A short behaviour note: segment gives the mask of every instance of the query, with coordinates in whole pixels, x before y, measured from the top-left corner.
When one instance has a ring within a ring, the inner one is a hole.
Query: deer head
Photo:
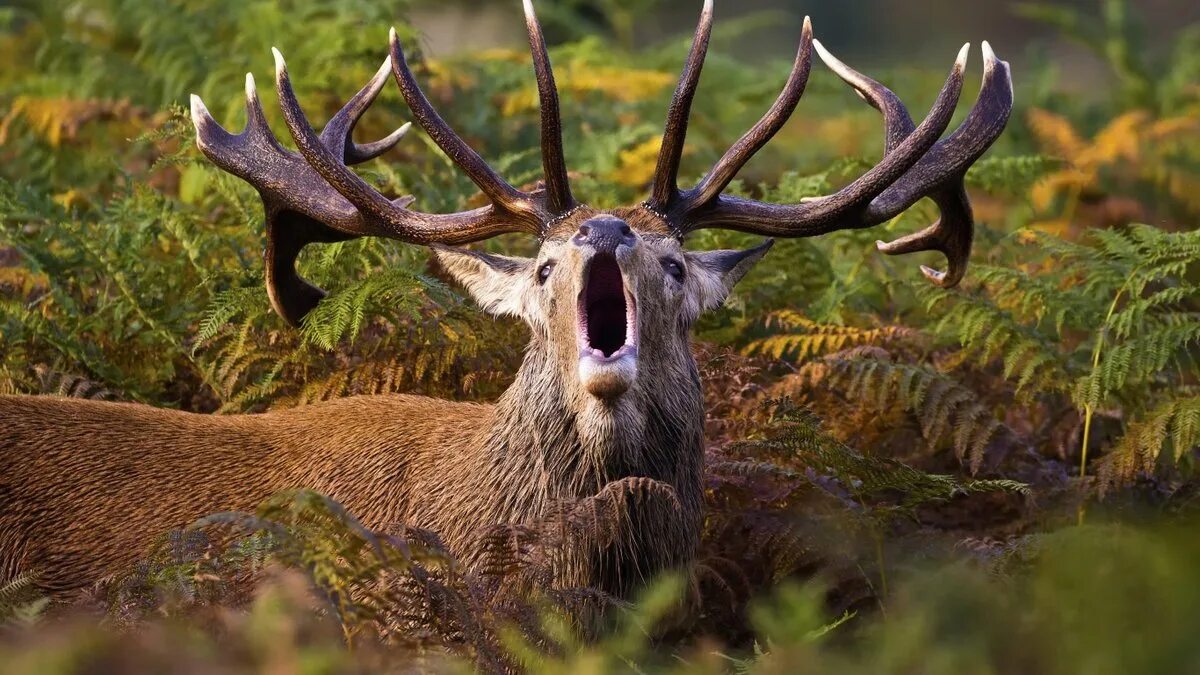
[[[712,27],[712,2],[707,0],[667,116],[665,132],[649,197],[643,203],[613,210],[598,210],[578,201],[571,192],[563,151],[558,98],[545,42],[530,2],[525,0],[525,12],[540,102],[544,184],[526,193],[507,183],[445,123],[419,88],[393,29],[389,56],[372,80],[317,134],[297,102],[283,57],[275,50],[277,96],[299,154],[283,149],[268,129],[251,77],[247,76],[248,127],[236,136],[217,125],[197,96],[191,100],[199,147],[215,164],[255,185],[264,201],[268,224],[267,289],[276,312],[297,325],[325,294],[297,275],[293,262],[303,245],[376,235],[431,246],[440,261],[489,312],[520,317],[531,326],[535,352],[552,364],[570,395],[612,402],[638,387],[661,384],[655,373],[681,364],[682,377],[695,378],[687,346],[689,325],[703,310],[720,305],[731,288],[768,249],[771,241],[745,251],[688,251],[682,246],[687,234],[702,228],[724,228],[779,237],[808,237],[844,229],[865,228],[889,220],[925,196],[940,208],[941,218],[923,231],[878,246],[886,255],[937,249],[949,259],[946,272],[922,268],[932,283],[951,287],[963,277],[972,242],[973,220],[963,183],[964,173],[1002,131],[1012,107],[1009,67],[983,42],[984,76],[978,101],[959,128],[940,141],[960,97],[968,46],[963,47],[927,117],[917,126],[894,92],[845,65],[814,40],[806,18],[794,65],[781,94],[761,120],[745,133],[695,186],[682,190],[676,182],[692,103]],[[806,88],[813,46],[825,64],[884,116],[885,155],[877,165],[834,194],[788,206],[722,195],[739,170],[785,124]],[[387,199],[347,167],[384,153],[401,138],[409,124],[376,143],[361,145],[350,141],[354,125],[392,74],[418,124],[491,201],[490,206],[444,216],[412,210],[410,198]],[[538,237],[542,245],[535,259],[497,256],[451,246],[518,231]]]

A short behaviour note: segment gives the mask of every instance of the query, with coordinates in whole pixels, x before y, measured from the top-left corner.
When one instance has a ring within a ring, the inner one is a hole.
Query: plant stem
[[[1115,295],[1102,324],[1100,333],[1093,351],[1091,376],[1095,377],[1099,364],[1109,323],[1114,314],[1120,299],[1137,273],[1140,266],[1130,272],[1126,280]],[[1081,447],[1080,469],[1079,476],[1081,480],[1086,477],[1086,468],[1091,428],[1094,410],[1094,404],[1089,400],[1084,406],[1084,426]],[[1083,525],[1086,511],[1085,500],[1080,503],[1077,514],[1077,525]]]

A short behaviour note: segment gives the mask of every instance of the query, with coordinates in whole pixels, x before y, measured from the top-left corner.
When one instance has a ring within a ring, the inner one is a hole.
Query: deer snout
[[[597,252],[615,254],[619,246],[623,245],[631,248],[637,245],[637,236],[626,222],[613,216],[600,216],[590,219],[581,224],[576,234],[572,237],[571,242],[576,246],[590,246]]]

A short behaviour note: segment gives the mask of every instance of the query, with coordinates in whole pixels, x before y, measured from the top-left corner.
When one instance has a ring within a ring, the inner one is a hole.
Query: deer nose
[[[620,245],[631,246],[636,245],[637,239],[629,225],[619,218],[602,216],[585,221],[571,240],[576,246],[589,245],[598,251],[614,253]]]

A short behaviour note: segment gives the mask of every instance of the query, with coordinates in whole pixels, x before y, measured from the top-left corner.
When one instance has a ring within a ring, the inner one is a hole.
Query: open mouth
[[[598,253],[591,260],[586,273],[584,287],[579,300],[579,310],[581,355],[604,362],[613,361],[623,356],[636,354],[636,310],[634,300],[626,291],[618,263],[613,255],[606,253]]]

